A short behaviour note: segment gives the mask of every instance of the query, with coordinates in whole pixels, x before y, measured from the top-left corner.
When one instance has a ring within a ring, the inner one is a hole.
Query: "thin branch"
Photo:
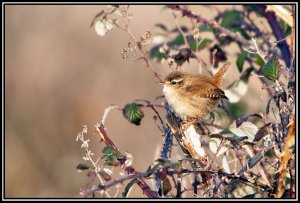
[[[95,174],[97,174],[97,176],[101,184],[104,184],[104,182],[102,178],[98,172],[99,167],[97,166],[97,162],[98,160],[95,162],[91,156],[92,155],[93,155],[89,148],[88,142],[90,141],[88,140],[84,140],[84,135],[87,131],[87,127],[85,126],[84,125],[83,131],[77,136],[77,140],[79,140],[83,143],[82,145],[83,149],[84,147],[86,152],[86,156],[85,160],[89,160],[92,164],[93,165]],[[110,196],[108,192],[106,191],[103,193],[108,197],[110,198]]]
[[[137,183],[139,187],[143,190],[143,193],[147,196],[151,198],[157,198],[159,197],[158,193],[152,190],[149,186],[143,179],[139,178]],[[107,146],[111,146],[116,150],[114,151],[119,151],[112,141],[108,136],[105,130],[103,125],[97,125],[95,126],[96,131],[101,137]],[[129,174],[130,174],[134,175],[136,173],[135,169],[131,166],[128,166],[123,169]],[[126,159],[124,159],[119,161],[120,165],[124,165]],[[90,191],[89,194],[91,194]]]
[[[247,19],[251,22],[251,24],[243,20],[242,23],[244,29],[247,30],[252,31],[254,32],[256,37],[261,37],[263,41],[264,44],[267,45],[268,49],[269,52],[274,54],[274,55],[282,57],[280,52],[278,51],[280,50],[275,49],[271,42],[269,37],[268,34],[267,34],[263,32],[259,29],[256,27],[255,22],[248,16],[250,15],[246,15]]]
[[[149,104],[149,105],[144,106],[146,107],[150,107],[155,113],[159,119],[162,125],[164,126],[164,123],[160,115],[156,109],[155,108],[153,104]]]
[[[149,67],[149,69],[160,82],[163,82],[163,80],[162,80],[160,75],[156,72],[152,64],[151,64],[147,54],[145,52],[142,48],[140,44],[137,40],[135,36],[133,34],[129,27],[130,26],[126,26],[126,30],[128,34],[132,41],[136,44],[138,49],[137,50],[143,57],[143,58],[146,63],[148,69]]]
[[[87,196],[101,190],[106,190],[109,188],[122,183],[128,180],[135,179],[148,178],[152,175],[155,175],[160,169],[156,167],[153,167],[152,169],[146,172],[136,172],[133,174],[128,175],[112,181],[104,185],[99,185],[96,187],[92,189],[85,191],[81,193],[82,195]],[[199,168],[193,169],[183,169],[179,171],[177,171],[173,169],[168,168],[167,170],[167,174],[171,176],[175,174],[179,174],[177,175],[184,174],[205,174],[207,173],[216,175],[220,177],[226,177],[235,180],[239,180],[250,184],[253,185],[254,183],[250,181],[246,178],[240,175],[231,174],[218,170],[213,170],[197,169]],[[260,186],[265,188],[265,186],[264,185],[260,185]]]
[[[122,109],[120,107],[116,105],[114,105],[107,107],[104,111],[104,113],[101,120],[101,124],[104,125],[106,119],[110,111],[114,110],[115,109]]]
[[[268,150],[272,148],[272,146],[268,146],[270,147],[265,148],[262,152],[258,153],[253,157],[249,159],[247,163],[238,173],[238,175],[242,175],[247,171],[252,168],[261,161],[264,156],[264,155]],[[227,187],[223,189],[223,193],[221,195],[226,198],[235,190],[237,186],[240,181],[240,180],[236,179],[238,180],[232,180],[229,182]]]
[[[219,25],[217,22],[208,20],[205,18],[199,15],[197,15],[193,13],[189,10],[181,7],[177,5],[169,5],[167,7],[173,10],[181,12],[182,15],[192,19],[198,20],[197,21],[202,23],[202,24],[210,26],[214,28],[220,32],[225,34],[235,40],[239,42],[250,49],[251,51],[255,51],[256,49],[253,43],[245,39],[240,35],[236,33],[232,32],[225,28]]]
[[[197,53],[192,50],[188,42],[187,37],[180,26],[178,22],[176,14],[172,11],[173,17],[174,17],[174,21],[177,27],[184,39],[185,44],[192,52],[195,56],[199,64],[204,66],[200,66],[203,67],[204,67],[211,76],[212,74],[212,73],[206,66],[205,62],[199,57]],[[198,45],[197,43],[197,49],[195,50],[198,50]]]
[[[258,168],[260,172],[260,173],[267,184],[269,186],[271,186],[272,182],[271,184],[271,178],[269,174],[265,168],[265,164],[264,166],[263,162],[259,162],[261,163],[258,163]],[[250,156],[251,158],[255,156],[254,151],[252,146],[248,145],[244,145],[243,147],[247,152]]]

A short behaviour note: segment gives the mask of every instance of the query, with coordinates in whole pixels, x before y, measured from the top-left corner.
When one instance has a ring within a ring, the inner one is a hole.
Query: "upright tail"
[[[213,81],[217,87],[221,87],[222,85],[223,80],[223,76],[228,69],[231,63],[230,62],[226,62],[213,77]]]

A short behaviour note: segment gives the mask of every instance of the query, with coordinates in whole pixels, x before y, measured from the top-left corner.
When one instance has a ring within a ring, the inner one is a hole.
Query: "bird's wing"
[[[194,92],[196,93],[192,96],[204,98],[208,98],[217,99],[224,98],[228,99],[225,94],[225,92],[213,84],[213,83],[207,81],[202,84],[192,85],[187,87],[185,91]]]

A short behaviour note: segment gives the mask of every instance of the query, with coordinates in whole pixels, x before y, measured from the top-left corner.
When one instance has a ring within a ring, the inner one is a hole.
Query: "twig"
[[[220,150],[223,146],[224,139],[221,139],[221,141],[217,149],[216,153],[214,153],[214,154],[206,168],[210,168],[211,166],[211,165],[216,158],[218,153],[219,153]],[[227,148],[226,152],[228,150]],[[227,152],[223,153],[226,154],[226,153]]]
[[[268,51],[268,52],[280,57],[281,58],[282,58],[281,53],[280,54],[279,50],[275,49],[273,45],[272,45],[267,33],[265,33],[261,31],[256,27],[255,22],[248,16],[250,15],[245,15],[252,24],[248,23],[249,22],[242,21],[242,25],[244,25],[244,29],[249,30],[255,32],[255,36],[257,37],[261,37],[263,40],[264,44],[266,44],[269,50]]]
[[[230,119],[230,122],[234,120],[234,119],[230,111],[229,112],[229,108],[228,110],[225,105],[223,100],[221,98],[220,106],[225,112]]]
[[[155,113],[159,119],[162,125],[164,126],[164,123],[160,115],[156,109],[155,108],[153,104],[148,104],[150,105],[146,105],[146,107],[150,107]]]
[[[252,43],[245,39],[240,35],[236,33],[232,32],[225,28],[219,25],[217,22],[208,20],[199,15],[193,14],[190,10],[183,8],[178,5],[169,5],[168,8],[181,12],[182,15],[187,17],[190,18],[197,20],[197,21],[202,23],[202,24],[210,26],[214,28],[220,32],[225,34],[235,40],[239,42],[250,49],[251,51],[255,51],[256,49],[254,45]]]
[[[124,182],[128,180],[136,178],[137,179],[148,178],[152,175],[155,175],[160,170],[156,167],[153,167],[152,169],[146,172],[136,172],[133,174],[128,175],[112,181],[104,185],[100,185],[94,188],[84,192],[82,192],[82,195],[88,196],[87,195],[95,193],[96,191],[107,190],[107,189],[116,185]],[[171,175],[178,174],[178,175],[183,174],[206,174],[206,173],[210,174],[214,174],[221,177],[226,177],[234,180],[238,180],[249,183],[253,185],[253,182],[249,181],[248,179],[244,177],[239,175],[231,174],[218,170],[218,171],[214,170],[196,169],[183,169],[179,171],[178,171],[168,168],[167,170],[167,174],[171,176]],[[260,186],[265,188],[265,186],[264,185],[260,185]]]
[[[139,48],[137,49],[139,53],[143,56],[144,61],[146,62],[147,68],[149,68],[149,69],[160,82],[163,82],[163,80],[162,80],[160,75],[155,71],[153,65],[151,64],[147,54],[145,52],[142,48],[140,44],[137,40],[135,36],[133,34],[128,25],[126,26],[126,30],[128,34],[131,39],[136,45]]]
[[[101,184],[104,184],[104,182],[99,173],[98,174],[99,167],[97,166],[97,162],[98,160],[95,162],[91,156],[94,154],[90,151],[89,146],[88,144],[89,140],[84,140],[84,133],[87,133],[87,128],[88,127],[84,126],[83,131],[79,134],[78,135],[76,140],[80,140],[82,143],[82,147],[85,148],[86,153],[86,157],[84,157],[84,159],[90,161],[92,164],[94,168],[95,174],[97,174],[97,176]],[[111,198],[110,197],[110,196],[106,190],[104,193],[107,197]]]
[[[258,164],[258,168],[263,178],[269,187],[270,185],[271,187],[272,182],[271,184],[271,178],[266,169],[265,168],[264,164],[261,162],[259,163]],[[252,146],[248,145],[244,145],[243,147],[247,152],[250,156],[251,158],[255,156],[254,151]]]
[[[110,111],[114,110],[115,109],[122,109],[120,107],[116,105],[114,105],[107,107],[104,111],[104,112],[103,116],[101,120],[101,124],[104,125],[106,119]]]
[[[268,146],[270,147],[265,148],[262,152],[258,153],[253,157],[249,159],[247,163],[238,173],[238,175],[241,175],[249,169],[253,167],[258,163],[259,163],[264,156],[265,152],[266,152],[273,147],[272,146]],[[239,182],[239,180],[234,180],[230,181],[227,187],[223,189],[223,193],[221,195],[224,197],[228,198],[228,197],[237,186]]]
[[[258,47],[258,46],[254,38],[251,38],[251,40],[252,40],[254,45],[257,52],[264,61],[266,55],[262,53]]]
[[[177,20],[177,18],[176,14],[172,11],[173,17],[174,17],[174,21],[177,27],[184,39],[185,44],[191,51],[195,56],[199,64],[204,66],[200,66],[203,67],[207,70],[210,75],[212,75],[212,72],[208,69],[207,68],[205,62],[199,57],[197,53],[192,50],[188,42],[185,34],[179,24]],[[197,46],[198,48],[198,43]],[[196,50],[198,50],[197,48]]]
[[[104,141],[107,146],[111,146],[116,150],[114,151],[118,151],[118,149],[114,144],[110,138],[108,136],[105,130],[103,125],[96,125],[95,127],[96,131],[101,137]],[[138,183],[137,181],[138,186],[142,189],[145,195],[152,198],[158,198],[159,196],[157,192],[153,191],[143,179],[138,178]],[[123,169],[129,174],[130,174],[134,175],[136,173],[135,169],[131,166],[128,166]],[[126,160],[124,159],[119,161],[120,165],[124,165],[124,164]],[[98,190],[101,190],[101,186],[98,186]],[[89,193],[91,194],[90,191]],[[97,190],[96,188],[95,190]]]

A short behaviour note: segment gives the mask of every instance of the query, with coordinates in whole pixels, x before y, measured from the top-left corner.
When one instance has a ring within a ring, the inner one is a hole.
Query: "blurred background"
[[[100,122],[104,109],[111,104],[116,104],[122,107],[136,99],[145,99],[155,103],[160,103],[154,99],[162,94],[162,90],[153,75],[142,63],[129,60],[123,60],[120,52],[122,48],[127,46],[129,39],[126,32],[116,29],[108,33],[105,37],[98,36],[90,26],[92,19],[98,12],[107,7],[103,5],[88,6],[84,5],[5,5],[5,197],[76,197],[80,190],[84,189],[89,180],[85,173],[78,173],[76,167],[78,163],[84,162],[82,158],[85,154],[80,142],[75,141],[77,134],[82,131],[82,126],[87,124],[88,132],[86,138],[90,140],[90,148],[95,153],[95,157],[102,156],[101,151],[104,146],[94,132],[94,125]],[[114,111],[110,113],[106,121],[107,131],[114,142],[119,148],[121,152],[127,151],[134,156],[133,165],[137,171],[145,171],[152,162],[158,158],[162,145],[163,137],[153,120],[154,113],[149,109],[145,109],[145,116],[140,126],[136,126],[130,123],[125,119],[120,111]],[[176,27],[170,11],[164,10],[162,6],[132,6],[130,10],[133,16],[131,27],[134,34],[139,38],[147,30],[154,31],[154,25],[162,22],[171,29]],[[259,88],[252,85],[246,95],[241,102],[245,107],[245,111],[250,113],[262,110],[248,98],[255,96],[262,100],[266,94],[262,90],[258,79],[250,76],[250,84],[257,84]],[[225,51],[230,49],[228,56],[233,65],[229,71],[225,80],[225,86],[231,83],[240,76],[235,64],[237,47],[228,46]],[[193,6],[193,10],[209,19],[215,16],[218,10],[241,8],[238,6]],[[166,64],[153,63],[156,69],[163,77],[171,71]],[[186,71],[198,73],[198,65],[192,61],[189,66],[184,66]],[[130,197],[143,197],[142,191],[135,186]],[[209,65],[209,50],[203,50],[202,59]],[[179,23],[189,26],[191,22],[179,19]]]

